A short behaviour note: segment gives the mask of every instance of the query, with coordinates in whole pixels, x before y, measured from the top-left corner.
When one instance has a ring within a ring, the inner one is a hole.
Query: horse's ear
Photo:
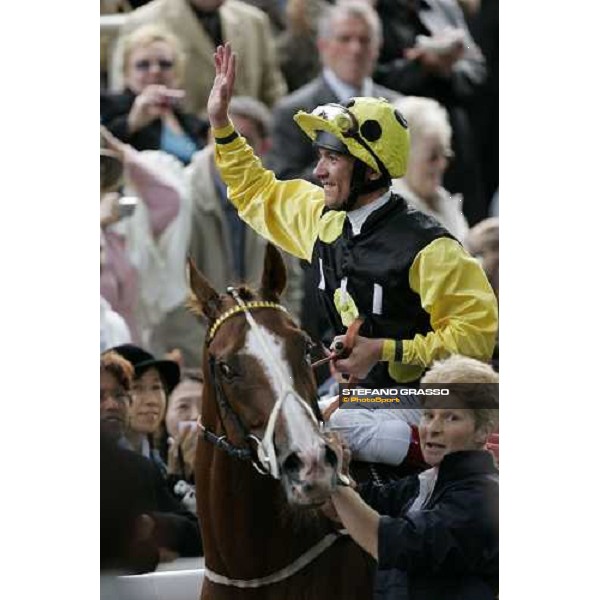
[[[281,254],[274,245],[268,243],[266,247],[263,271],[261,285],[260,294],[265,299],[278,302],[280,297],[284,290],[287,282],[286,268]]]
[[[187,261],[190,287],[193,295],[189,305],[193,312],[200,315],[204,315],[210,320],[215,320],[221,311],[221,300],[219,295],[212,287],[208,281],[198,270],[192,258],[188,256]]]

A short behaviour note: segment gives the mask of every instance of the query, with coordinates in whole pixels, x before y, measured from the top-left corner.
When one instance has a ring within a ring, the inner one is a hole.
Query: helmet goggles
[[[344,137],[353,137],[359,133],[358,123],[355,116],[345,107],[336,103],[329,103],[315,108],[311,113],[311,115],[317,116],[333,123],[337,127]]]

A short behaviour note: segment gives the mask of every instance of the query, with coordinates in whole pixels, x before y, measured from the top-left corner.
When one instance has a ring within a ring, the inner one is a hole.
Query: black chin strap
[[[350,184],[350,192],[347,199],[339,209],[348,212],[352,210],[358,199],[361,195],[379,190],[380,189],[388,188],[391,182],[389,175],[382,175],[375,180],[366,181],[367,164],[355,158]]]

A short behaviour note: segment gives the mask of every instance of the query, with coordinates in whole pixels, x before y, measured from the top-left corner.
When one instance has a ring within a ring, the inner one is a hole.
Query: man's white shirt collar
[[[376,200],[362,207],[348,212],[347,215],[352,226],[353,235],[357,235],[359,234],[364,223],[370,214],[381,207],[389,201],[391,196],[391,190],[389,190]]]

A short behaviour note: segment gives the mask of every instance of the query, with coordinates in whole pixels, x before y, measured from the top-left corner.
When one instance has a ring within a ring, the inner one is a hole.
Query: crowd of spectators
[[[159,561],[173,560],[179,556],[199,556],[203,550],[195,511],[190,511],[176,496],[169,486],[164,463],[153,447],[152,438],[163,418],[166,398],[166,386],[173,386],[179,379],[179,366],[172,361],[158,361],[141,349],[132,345],[123,345],[102,354],[100,360],[101,496],[101,568],[124,572],[146,572],[155,568]],[[125,355],[136,362],[135,368]]]
[[[106,569],[138,573],[153,570],[159,562],[203,553],[194,498],[194,460],[203,383],[200,368],[206,325],[187,309],[186,259],[189,255],[218,291],[242,281],[258,287],[266,242],[241,220],[229,201],[217,168],[205,107],[214,77],[213,55],[216,46],[229,40],[240,61],[230,112],[233,123],[265,165],[281,179],[314,179],[315,150],[293,121],[294,113],[328,103],[343,103],[355,96],[385,97],[393,102],[409,123],[412,152],[405,177],[393,181],[393,189],[417,209],[434,217],[481,262],[497,296],[499,292],[497,51],[498,1],[492,0],[102,0],[101,14],[122,17],[118,30],[106,29],[101,38],[101,231],[100,365],[101,427],[101,566]],[[288,285],[282,301],[313,338],[321,339],[323,326],[301,261],[286,254]],[[332,382],[325,374],[318,382],[328,391]],[[492,365],[498,371],[498,344]]]

